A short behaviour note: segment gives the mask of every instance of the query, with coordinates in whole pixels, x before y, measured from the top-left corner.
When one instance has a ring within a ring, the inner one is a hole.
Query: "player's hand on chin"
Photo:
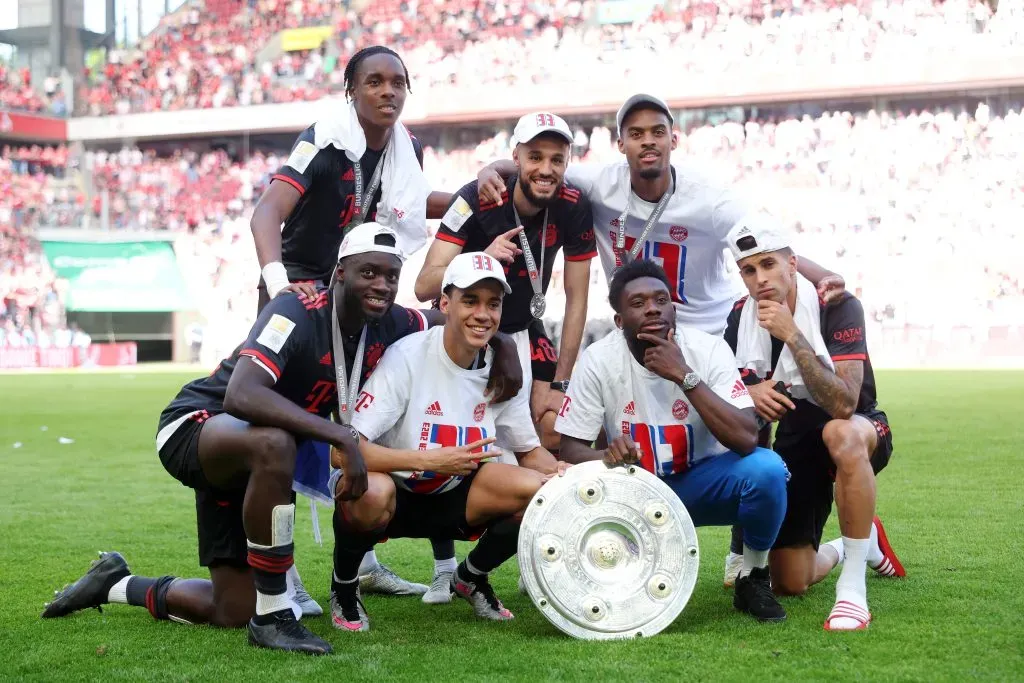
[[[465,476],[478,468],[480,459],[489,457],[489,453],[476,452],[495,442],[495,437],[488,437],[463,446],[434,449],[423,452],[425,461],[423,470],[451,476]]]
[[[772,300],[761,300],[757,302],[758,306],[757,314],[760,326],[769,332],[772,336],[786,343],[798,331],[789,306]]]
[[[622,466],[639,462],[639,449],[630,437],[626,435],[622,435],[615,438],[609,445],[605,452],[603,460],[604,464],[608,467]]]
[[[481,204],[488,203],[492,203],[502,204],[501,196],[505,189],[505,183],[499,174],[488,167],[484,167],[478,174],[478,199]]]
[[[671,329],[667,339],[645,333],[639,333],[636,338],[652,345],[646,349],[644,356],[644,364],[647,370],[654,373],[663,378],[676,383],[681,382],[686,374],[690,371],[683,356],[680,348],[675,342],[674,336],[675,332]]]

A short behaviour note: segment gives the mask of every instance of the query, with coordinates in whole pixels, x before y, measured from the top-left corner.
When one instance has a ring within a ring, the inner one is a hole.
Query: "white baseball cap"
[[[776,219],[764,212],[755,212],[743,217],[730,231],[727,236],[728,247],[737,263],[746,257],[790,247],[792,243],[791,235],[779,223]]]
[[[560,116],[547,112],[534,112],[520,118],[514,130],[510,143],[513,148],[520,144],[529,142],[542,133],[553,132],[564,138],[571,146],[574,142],[572,133],[568,125]]]
[[[511,294],[511,288],[506,280],[502,264],[491,256],[483,252],[468,252],[457,255],[449,264],[444,274],[442,282],[442,290],[452,285],[460,289],[466,289],[480,281],[487,279],[494,279],[499,281],[502,285],[506,294]]]
[[[649,105],[664,112],[668,118],[671,124],[675,122],[670,109],[666,103],[661,99],[655,96],[647,94],[640,93],[632,96],[621,106],[616,115],[616,124],[619,135],[621,138],[623,120],[633,109],[640,105]]]
[[[400,260],[404,262],[406,257],[398,246],[398,235],[393,229],[375,222],[366,222],[352,229],[344,238],[339,249],[338,260],[354,255],[373,252],[392,254],[398,256]],[[381,244],[376,240],[381,236],[391,237],[396,245]]]

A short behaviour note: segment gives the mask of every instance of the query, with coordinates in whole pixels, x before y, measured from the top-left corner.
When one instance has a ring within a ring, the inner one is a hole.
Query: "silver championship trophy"
[[[527,592],[541,613],[560,630],[579,639],[597,640],[652,636],[670,625],[686,606],[697,580],[699,559],[697,534],[689,514],[675,493],[655,476],[638,466],[608,468],[601,462],[590,462],[569,468],[564,477],[554,477],[537,492],[523,517],[518,546],[518,563]]]

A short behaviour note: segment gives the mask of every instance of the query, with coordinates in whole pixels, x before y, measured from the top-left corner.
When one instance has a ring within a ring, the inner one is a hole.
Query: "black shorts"
[[[816,551],[820,544],[824,526],[831,512],[834,494],[835,467],[823,441],[823,431],[819,429],[796,435],[787,434],[777,435],[773,448],[783,459],[791,474],[788,484],[787,512],[773,548],[780,548],[812,545]],[[875,411],[861,416],[867,418],[875,428],[878,437],[876,449],[869,460],[876,475],[888,465],[893,449],[892,436],[885,412]]]
[[[159,457],[166,470],[177,480],[195,491],[199,558],[201,566],[208,567],[224,564],[240,567],[247,567],[247,540],[243,525],[242,508],[245,492],[244,485],[237,489],[225,490],[214,487],[207,481],[199,463],[198,448],[200,434],[205,422],[210,416],[206,411],[198,411],[177,428],[159,451]]]
[[[533,380],[548,383],[554,381],[558,357],[557,350],[551,340],[547,335],[542,322],[534,319],[528,328],[530,344],[531,368]]]
[[[397,485],[396,506],[394,514],[384,533],[387,538],[442,538],[460,540],[472,540],[481,534],[485,527],[471,528],[466,519],[466,510],[469,492],[472,482],[477,474],[488,463],[481,463],[480,467],[465,477],[461,483],[453,489],[439,494],[420,494],[411,492]]]

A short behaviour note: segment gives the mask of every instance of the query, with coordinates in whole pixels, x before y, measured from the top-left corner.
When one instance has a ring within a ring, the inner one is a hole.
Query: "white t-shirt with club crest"
[[[540,445],[532,420],[529,405],[529,392],[523,391],[508,402],[491,405],[485,395],[493,352],[488,346],[483,367],[471,370],[459,367],[451,360],[443,346],[444,327],[439,326],[403,338],[389,347],[365,385],[356,403],[351,424],[369,441],[392,449],[424,450],[465,445],[484,438],[496,437],[497,441],[480,454],[482,458],[497,457],[502,448],[515,453],[529,452]],[[462,481],[462,477],[426,472],[391,472],[397,485],[415,493],[432,494],[452,490]]]
[[[567,394],[554,426],[558,433],[585,440],[594,440],[603,426],[610,440],[627,433],[641,449],[643,467],[661,477],[682,472],[701,460],[725,453],[728,449],[716,440],[679,386],[649,371],[634,358],[621,331],[616,331],[586,348],[574,369]],[[754,404],[740,377],[733,354],[724,340],[692,328],[677,327],[676,339],[687,363],[717,395],[738,408],[752,408]]]
[[[721,336],[732,304],[740,295],[740,281],[727,270],[726,238],[730,230],[750,211],[750,207],[723,183],[693,165],[673,163],[676,173],[676,188],[657,224],[653,227],[637,257],[658,262],[666,271],[670,281],[679,324]],[[656,205],[641,199],[630,190],[629,169],[625,160],[611,164],[575,164],[568,167],[564,178],[585,192],[592,204],[597,247],[606,276],[609,280],[620,262],[614,247],[617,241],[619,220],[629,200],[629,212],[626,220],[625,251],[631,249]]]

